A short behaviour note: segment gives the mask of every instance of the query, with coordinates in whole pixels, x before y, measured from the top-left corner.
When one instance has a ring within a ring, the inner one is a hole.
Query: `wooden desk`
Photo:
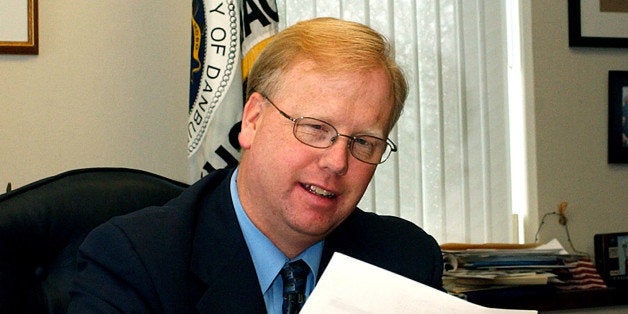
[[[467,300],[473,303],[488,307],[512,309],[525,309],[541,311],[561,310],[624,305],[628,304],[628,287],[589,290],[567,291],[560,291],[551,286],[532,286],[528,287],[522,287],[492,290],[478,291],[471,292],[466,294]]]

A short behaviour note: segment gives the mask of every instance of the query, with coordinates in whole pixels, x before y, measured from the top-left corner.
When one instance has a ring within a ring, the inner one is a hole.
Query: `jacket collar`
[[[240,313],[266,313],[265,305],[255,270],[242,234],[240,230],[230,197],[229,181],[233,171],[220,171],[206,180],[204,189],[206,197],[202,197],[198,204],[198,221],[194,234],[191,261],[191,270],[200,280],[206,289],[202,292],[197,304],[197,311],[217,313],[223,312]],[[237,269],[232,265],[241,265]]]

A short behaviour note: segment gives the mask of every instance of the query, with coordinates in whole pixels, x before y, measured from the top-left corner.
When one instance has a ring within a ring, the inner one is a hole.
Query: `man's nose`
[[[331,139],[332,143],[330,147],[324,149],[323,154],[320,161],[323,168],[327,169],[337,175],[343,175],[346,173],[348,166],[348,160],[351,154],[350,149],[352,138],[346,135],[339,134]],[[338,140],[341,138],[339,137],[345,137],[347,141]]]

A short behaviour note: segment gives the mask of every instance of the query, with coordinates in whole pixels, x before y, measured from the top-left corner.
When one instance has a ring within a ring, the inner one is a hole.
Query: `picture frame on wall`
[[[609,71],[609,94],[608,151],[608,163],[628,163],[628,71]]]
[[[624,0],[568,0],[569,47],[605,47],[628,48],[628,1]]]
[[[22,54],[37,55],[39,52],[38,27],[38,0],[0,0],[0,54]]]

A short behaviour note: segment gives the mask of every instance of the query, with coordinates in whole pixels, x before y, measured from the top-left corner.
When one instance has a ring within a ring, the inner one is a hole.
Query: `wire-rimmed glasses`
[[[370,164],[376,165],[385,162],[389,157],[391,153],[397,151],[397,145],[389,139],[383,139],[370,135],[350,135],[340,134],[334,126],[325,121],[316,118],[308,117],[302,117],[294,118],[289,115],[280,109],[264,94],[260,93],[264,99],[268,101],[281,115],[293,122],[293,134],[297,140],[309,146],[317,148],[327,148],[334,144],[339,137],[347,137],[349,150],[352,156],[361,161]]]

